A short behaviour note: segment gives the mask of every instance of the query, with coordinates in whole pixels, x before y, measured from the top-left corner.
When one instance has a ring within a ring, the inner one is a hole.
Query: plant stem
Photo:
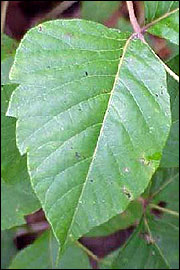
[[[146,216],[144,214],[144,223],[149,235],[149,240],[151,244],[155,244],[155,242],[152,236],[151,231],[148,224]]]
[[[130,21],[134,30],[135,33],[140,33],[141,31],[141,29],[139,25],[135,16],[134,10],[133,3],[132,1],[126,1],[129,14]]]
[[[61,1],[59,5],[57,6],[52,10],[45,16],[45,19],[50,19],[54,18],[53,19],[58,17],[61,14],[75,3],[78,1]]]
[[[134,34],[138,36],[139,39],[144,42],[145,41],[143,36],[142,33],[141,27],[139,25],[136,17],[134,11],[133,2],[131,1],[126,1],[127,6],[129,14],[130,21],[132,26],[134,30]]]
[[[98,262],[101,260],[94,254],[92,253],[94,252],[92,252],[82,244],[78,241],[75,241],[75,244],[79,247],[89,256],[96,261]]]
[[[2,5],[1,8],[1,33],[3,33],[5,24],[7,10],[9,2],[10,1],[2,1],[4,2],[0,4]]]
[[[175,211],[162,207],[159,206],[155,204],[152,203],[148,205],[150,206],[150,207],[161,211],[171,215],[173,215],[177,217],[179,217],[179,213]]]
[[[162,60],[154,51],[149,45],[149,48],[153,53],[155,56],[161,63],[164,67],[167,73],[169,73],[169,75],[173,77],[178,83],[179,81],[179,76],[172,71]],[[147,42],[146,44],[148,45]]]
[[[176,9],[167,13],[153,21],[143,27],[142,30],[143,33],[149,28],[163,19],[167,18],[167,17],[176,12],[180,9],[178,8],[176,8]]]
[[[172,76],[178,83],[179,81],[179,76],[175,73],[162,61],[163,64],[165,69],[167,72],[168,74],[169,72],[170,76]]]

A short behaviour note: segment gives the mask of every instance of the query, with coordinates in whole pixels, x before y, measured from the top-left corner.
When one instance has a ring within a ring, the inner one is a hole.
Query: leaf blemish
[[[124,185],[123,190],[123,192],[127,198],[128,200],[132,200],[132,195],[130,191],[128,190],[127,189]]]
[[[75,152],[75,157],[78,159],[82,158],[81,157],[81,155],[77,152]]]
[[[42,27],[41,24],[38,28],[38,31],[41,32],[42,31]]]
[[[128,173],[129,172],[129,168],[125,167],[127,168],[122,169],[124,170],[124,172]]]
[[[88,72],[86,70],[85,75],[88,76]]]
[[[150,163],[150,161],[145,159],[146,158],[141,158],[139,159],[140,163],[141,163],[146,166],[148,166]]]

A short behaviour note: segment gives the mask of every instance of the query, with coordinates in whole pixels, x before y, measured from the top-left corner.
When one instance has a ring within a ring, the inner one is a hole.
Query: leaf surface
[[[77,239],[95,227],[105,222],[126,209],[129,203],[143,192],[160,162],[162,150],[168,135],[170,126],[170,104],[166,81],[166,73],[162,65],[146,44],[138,40],[129,40],[127,33],[121,33],[117,30],[109,29],[99,24],[80,20],[59,20],[45,23],[29,31],[22,41],[17,51],[16,59],[11,72],[11,79],[20,85],[12,95],[7,115],[17,117],[17,143],[21,154],[28,153],[28,166],[33,187],[40,200],[49,221],[57,238],[63,246],[72,238]]]
[[[24,216],[40,208],[40,205],[33,191],[30,183],[30,179],[27,170],[27,161],[25,156],[21,157],[17,148],[16,143],[15,129],[16,123],[15,119],[9,118],[5,116],[10,97],[13,91],[16,87],[16,85],[10,84],[9,75],[10,68],[14,60],[15,48],[17,45],[13,40],[3,35],[2,40],[2,45],[1,49],[3,62],[2,60],[1,65],[2,68],[1,73],[1,84],[4,84],[1,87],[1,188],[1,192],[2,196],[1,201],[2,218],[1,227],[2,230],[8,229],[15,226],[20,225],[25,223]]]
[[[26,248],[19,252],[13,260],[9,269],[90,269],[90,266],[88,256],[78,247],[74,244],[68,247],[68,248],[61,259],[60,263],[56,266],[56,259],[58,251],[58,244],[51,231],[47,231],[32,244]]]
[[[12,227],[23,224],[25,223],[24,216],[40,208],[40,205],[33,191],[30,183],[30,179],[27,170],[27,160],[25,156],[21,157],[17,148],[16,143],[15,131],[16,127],[16,123],[15,119],[6,117],[5,115],[10,96],[15,88],[15,85],[6,85],[1,87],[1,159],[1,196],[2,194],[1,203],[2,216],[1,227],[2,230],[11,228]]]
[[[81,11],[83,20],[84,19],[102,23],[106,21],[105,20],[109,19],[110,16],[118,9],[120,5],[120,1],[92,1],[94,2],[87,1],[83,1],[82,4],[82,11]]]
[[[179,7],[179,1],[144,1],[145,7],[145,17],[146,23],[149,23],[158,18],[164,15],[164,14],[169,12]]]
[[[1,232],[1,269],[8,269],[11,262],[14,256],[16,255],[17,251],[16,247],[13,240],[15,236],[15,232],[12,228],[11,230],[6,230]]]
[[[170,133],[165,147],[163,151],[163,154],[161,162],[161,167],[179,167],[179,83],[176,81],[168,74],[167,82],[168,86],[168,90],[170,95],[171,101],[172,122]],[[172,70],[177,74],[179,74],[179,55],[175,57],[172,60],[167,63]]]
[[[134,201],[132,202],[131,202],[126,210],[121,214],[114,217],[107,222],[99,226],[92,229],[86,236],[90,237],[105,236],[109,235],[121,229],[125,229],[137,222],[141,219],[143,211],[142,205],[138,201]]]
[[[156,23],[148,29],[148,32],[152,34],[168,40],[173,43],[179,45],[179,10],[177,10],[177,11],[165,18]]]
[[[178,269],[179,257],[179,246],[178,242],[179,236],[179,223],[177,217],[165,212],[159,216],[152,213],[149,207],[146,214],[147,216],[147,227],[143,220],[133,235],[126,244],[120,251],[118,256],[114,259],[114,263],[112,265],[112,269]],[[154,204],[165,202],[167,208],[176,211],[179,209],[178,178],[179,176],[177,170],[171,169],[162,169],[156,174],[151,191],[151,195],[154,194],[153,201]]]

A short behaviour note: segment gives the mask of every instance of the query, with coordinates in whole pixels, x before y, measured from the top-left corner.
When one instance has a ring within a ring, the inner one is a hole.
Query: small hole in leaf
[[[94,180],[92,179],[90,179],[91,184]]]
[[[159,96],[156,92],[155,96],[158,97]]]
[[[88,76],[88,72],[86,70],[85,75]]]

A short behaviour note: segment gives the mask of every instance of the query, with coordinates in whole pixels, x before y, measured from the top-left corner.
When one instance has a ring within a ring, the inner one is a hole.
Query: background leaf
[[[16,123],[15,119],[9,118],[5,116],[10,97],[16,85],[3,85],[1,88],[1,190],[2,188],[1,195],[2,195],[1,202],[2,219],[1,226],[2,230],[10,228],[25,223],[24,216],[40,208],[40,205],[34,193],[30,184],[29,176],[27,170],[27,161],[25,156],[21,157],[17,148],[16,143],[15,131],[16,127]],[[3,58],[2,67],[3,70],[1,74],[2,81],[0,82],[3,84],[9,83],[9,72],[12,62],[14,52],[15,42],[7,37],[3,35],[2,44],[2,54]],[[7,62],[5,61],[9,61],[6,67]]]
[[[105,20],[109,19],[109,18],[113,12],[114,12],[119,8],[121,1],[91,1],[93,2],[87,1],[82,1],[82,9],[81,14],[83,19],[90,20],[97,22],[103,23]]]
[[[167,13],[179,7],[179,1],[144,1],[145,7],[145,16],[146,24],[149,23]]]
[[[58,251],[58,244],[53,235],[52,231],[47,231],[32,244],[23,250],[18,253],[11,264],[10,269],[90,269],[90,266],[88,257],[80,248],[75,245],[70,245],[62,257],[58,266],[56,266],[56,259]]]
[[[179,237],[179,221],[177,217],[166,213],[153,211],[149,207],[146,214],[149,231],[143,220],[134,234],[120,251],[113,264],[113,269],[178,269],[179,257],[179,245],[177,240]],[[155,205],[163,202],[164,206],[175,211],[179,211],[178,177],[179,177],[177,169],[161,169],[155,175],[151,189],[150,197],[154,197],[152,201]]]
[[[15,128],[16,123],[15,119],[9,118],[5,116],[6,109],[9,101],[10,96],[15,87],[14,85],[6,85],[1,88],[1,159],[1,196],[1,209],[2,213],[1,228],[2,230],[10,228],[15,226],[20,225],[25,223],[24,216],[40,208],[40,204],[35,195],[30,184],[30,181],[27,170],[27,161],[25,156],[21,157],[16,147]]]
[[[179,10],[176,11],[176,12],[161,20],[152,26],[148,28],[148,32],[159,37],[164,38],[175,44],[179,45]]]
[[[16,255],[17,251],[16,247],[13,241],[15,235],[15,231],[12,229],[10,230],[6,230],[2,232],[1,233],[1,269],[7,269],[9,266],[13,257]]]
[[[172,122],[172,124],[169,136],[165,147],[163,151],[163,154],[161,162],[161,167],[179,167],[179,83],[176,81],[168,74],[167,82],[168,84],[168,89],[171,99]],[[167,63],[172,70],[177,74],[179,74],[179,55],[172,59]]]
[[[127,34],[121,33],[117,30],[109,29],[99,24],[80,20],[58,21],[49,22],[30,30],[23,40],[17,52],[15,64],[11,70],[11,79],[20,84],[13,94],[7,114],[18,118],[17,127],[17,143],[21,153],[28,152],[28,162],[32,183],[44,209],[47,217],[62,245],[66,244],[69,240],[78,238],[92,229],[125,210],[130,202],[141,194],[147,186],[161,159],[161,153],[170,128],[170,105],[166,82],[166,74],[163,66],[147,45],[138,40],[127,40]],[[27,52],[29,57],[27,66]]]

